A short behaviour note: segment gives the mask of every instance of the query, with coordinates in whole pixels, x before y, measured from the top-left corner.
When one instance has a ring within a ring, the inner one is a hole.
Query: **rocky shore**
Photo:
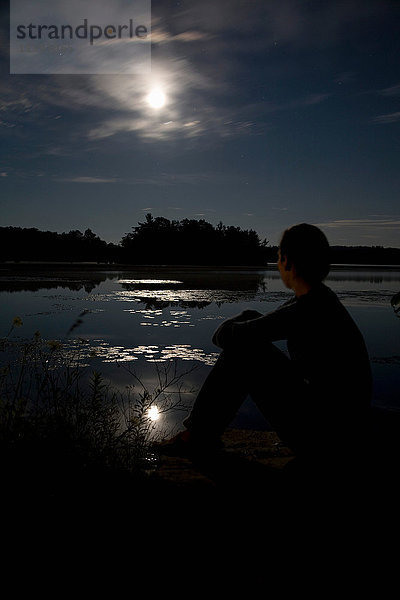
[[[233,486],[240,487],[244,482],[248,485],[262,486],[272,477],[284,472],[288,464],[294,457],[290,449],[282,444],[275,432],[271,431],[259,431],[243,429],[228,429],[223,436],[223,450],[208,458],[201,460],[192,460],[180,457],[160,456],[153,476],[166,486],[174,487],[183,491],[192,488],[199,490],[216,490],[226,487]]]

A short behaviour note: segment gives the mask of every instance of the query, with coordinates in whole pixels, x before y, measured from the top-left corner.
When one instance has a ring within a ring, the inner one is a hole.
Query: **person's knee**
[[[263,314],[258,311],[250,309],[247,309],[242,312],[239,316],[240,320],[252,320],[263,316]]]

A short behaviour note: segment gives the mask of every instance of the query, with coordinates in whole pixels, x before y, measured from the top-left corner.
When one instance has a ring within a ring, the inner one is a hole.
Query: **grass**
[[[68,492],[80,493],[94,484],[104,486],[112,480],[136,482],[141,481],[153,471],[154,461],[150,449],[154,437],[161,436],[166,432],[156,432],[151,410],[161,413],[187,408],[183,400],[183,380],[188,371],[179,373],[177,361],[168,362],[162,369],[156,364],[156,384],[150,390],[125,363],[121,366],[131,374],[132,383],[121,391],[106,381],[101,372],[91,370],[86,361],[87,351],[84,340],[75,340],[74,351],[57,340],[44,340],[38,331],[32,339],[23,341],[14,337],[15,329],[22,326],[22,320],[16,316],[7,335],[0,340],[0,446],[3,459],[1,476],[5,486],[39,496],[52,496]]]

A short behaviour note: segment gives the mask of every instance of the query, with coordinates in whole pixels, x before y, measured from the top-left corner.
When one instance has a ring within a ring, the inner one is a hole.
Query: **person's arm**
[[[217,329],[214,333],[212,340],[215,345],[221,348],[227,347],[225,346],[231,340],[232,332],[232,327],[234,323],[239,322],[246,322],[253,319],[256,319],[263,316],[260,312],[253,310],[246,310],[241,313],[224,321]]]
[[[286,339],[296,317],[297,309],[297,303],[295,299],[291,299],[283,305],[274,311],[264,315],[255,311],[245,311],[236,317],[226,321],[218,328],[213,337],[213,343],[223,349],[232,343],[239,344],[253,343],[255,339],[260,338],[266,341],[274,341]],[[246,313],[252,313],[251,317],[246,317]]]

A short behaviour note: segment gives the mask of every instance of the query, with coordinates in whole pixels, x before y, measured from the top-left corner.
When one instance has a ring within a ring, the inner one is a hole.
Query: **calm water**
[[[197,389],[216,359],[219,350],[211,342],[211,335],[223,320],[247,308],[265,312],[275,309],[292,295],[285,289],[276,270],[244,271],[170,269],[164,268],[121,272],[67,271],[17,273],[3,269],[0,275],[0,337],[6,335],[15,316],[20,316],[24,324],[12,333],[12,338],[31,338],[38,330],[44,339],[62,341],[66,350],[74,351],[78,344],[82,365],[91,370],[101,370],[112,384],[120,389],[133,382],[131,370],[150,388],[156,384],[158,375],[167,365],[176,364],[180,372],[189,371],[181,380],[186,393],[181,396],[189,407],[194,398],[193,390]],[[363,332],[370,355],[374,378],[374,401],[375,405],[400,407],[400,315],[391,304],[391,298],[400,292],[400,270],[366,269],[349,268],[332,271],[326,282],[336,292]],[[266,425],[251,401],[247,401],[235,421],[235,425],[261,427]],[[186,413],[182,411],[164,416],[164,426],[179,425]],[[285,344],[280,342],[279,346],[285,350]]]

